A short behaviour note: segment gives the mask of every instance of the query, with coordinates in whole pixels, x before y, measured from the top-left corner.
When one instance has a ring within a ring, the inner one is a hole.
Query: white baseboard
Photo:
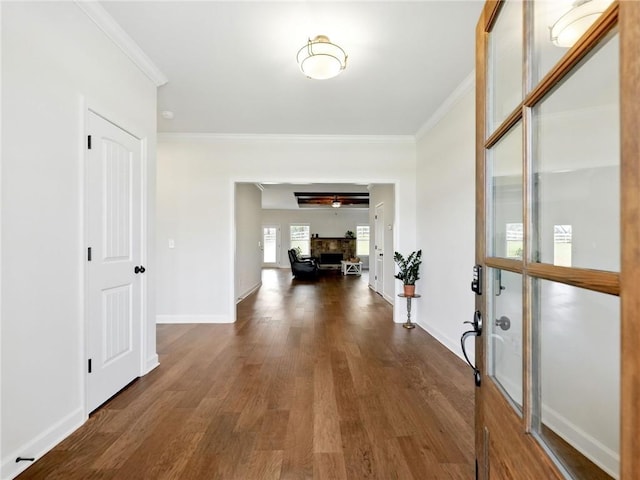
[[[31,457],[36,459],[36,461],[67,437],[83,424],[84,424],[87,418],[82,407],[80,407],[53,425],[48,429],[26,444],[13,451],[2,459],[2,463],[0,467],[0,477],[5,480],[9,480],[14,478],[31,466],[34,462],[16,462],[16,457]]]
[[[543,421],[546,425],[608,474],[614,478],[620,478],[614,473],[619,471],[620,458],[618,454],[585,432],[556,411],[543,404],[542,409]]]
[[[262,282],[260,280],[258,283],[251,287],[242,294],[238,296],[236,300],[236,304],[237,304],[256,291],[262,286]]]
[[[459,339],[454,340],[450,338],[438,329],[430,325],[429,325],[419,321],[415,323],[431,335],[448,349],[461,359],[466,362],[462,353]]]
[[[232,319],[226,315],[161,315],[156,315],[156,324],[179,324],[202,323],[233,323]]]
[[[394,305],[394,298],[390,296],[383,292],[382,296],[384,300],[386,300],[390,305]]]
[[[157,354],[155,354],[146,360],[144,367],[143,375],[146,375],[158,366],[159,366],[159,358]]]

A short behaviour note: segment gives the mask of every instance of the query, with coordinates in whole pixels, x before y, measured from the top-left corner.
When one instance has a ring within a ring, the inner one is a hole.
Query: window
[[[300,255],[310,255],[310,225],[290,225],[290,244],[292,249],[300,249]]]
[[[572,253],[572,225],[554,225],[554,265],[571,267],[572,265],[571,261]]]
[[[263,263],[277,263],[277,227],[273,226],[264,226],[263,229]]]
[[[522,259],[523,255],[523,223],[508,223],[506,226],[506,257],[509,258]]]
[[[358,225],[356,231],[356,256],[368,256],[369,254],[370,229],[369,225]]]

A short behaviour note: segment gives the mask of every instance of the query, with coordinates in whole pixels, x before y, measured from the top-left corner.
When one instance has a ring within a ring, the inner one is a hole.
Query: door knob
[[[144,273],[146,270],[144,266],[140,265],[141,266],[135,266],[134,271],[135,274]]]

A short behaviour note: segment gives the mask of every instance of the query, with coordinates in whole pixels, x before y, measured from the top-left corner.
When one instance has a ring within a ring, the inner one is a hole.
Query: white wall
[[[412,137],[346,137],[224,136],[194,135],[160,135],[158,147],[158,238],[176,238],[176,255],[169,257],[165,248],[158,251],[159,277],[176,282],[171,289],[164,281],[158,284],[158,314],[173,316],[198,315],[207,321],[235,321],[234,279],[234,182],[397,183],[396,221],[397,229],[396,243],[404,250],[415,249],[415,144]]]
[[[263,209],[262,214],[262,225],[280,225],[281,231],[279,266],[289,268],[290,264],[288,259],[287,250],[290,249],[289,224],[310,224],[310,233],[317,234],[321,237],[343,237],[348,229],[356,233],[356,225],[369,225],[369,218],[368,209],[351,209],[347,208],[329,209],[303,209],[297,210],[281,210]]]
[[[417,322],[457,355],[461,356],[460,337],[468,325],[463,325],[463,321],[471,320],[474,312],[474,295],[470,289],[470,285],[475,255],[475,121],[474,92],[471,84],[466,89],[437,124],[417,139],[417,246],[423,250],[423,263],[421,269],[421,278],[416,284],[416,291],[423,296],[417,303],[422,305],[416,317]],[[473,359],[473,341],[467,340],[468,351]]]
[[[396,232],[395,217],[395,193],[393,185],[373,185],[370,190],[370,214],[371,234],[370,251],[375,252],[374,245],[378,243],[376,238],[375,225],[375,215],[377,206],[383,203],[383,218],[379,219],[384,226],[384,237],[383,244],[384,248],[383,263],[383,290],[382,295],[390,304],[395,304],[396,288],[402,289],[402,285],[400,281],[395,278],[395,264],[393,260],[394,251],[398,249],[395,246],[395,236]],[[402,321],[406,321],[405,305],[398,306],[403,316]],[[374,288],[375,277],[370,275],[369,282],[371,287]],[[413,315],[417,312],[418,307],[414,303]],[[372,271],[375,271],[375,257],[373,261]],[[412,251],[420,247],[416,247],[405,251]]]
[[[235,299],[241,299],[260,286],[261,282],[262,251],[260,246],[262,241],[261,214],[261,191],[253,184],[236,184],[235,200],[236,204],[235,221],[236,229],[235,236],[236,240],[235,259]]]
[[[1,280],[2,352],[2,431],[1,478],[12,478],[29,464],[15,462],[16,456],[38,457],[86,420],[85,410],[84,297],[84,219],[83,215],[84,102],[147,141],[148,204],[151,213],[154,207],[156,87],[103,33],[73,2],[2,2],[2,9],[2,240]],[[149,335],[144,359],[148,366],[155,365],[155,324],[147,325]],[[153,252],[149,247],[147,257],[149,290],[153,292],[154,265]],[[151,297],[146,312],[154,319],[155,302]],[[150,239],[154,236],[152,214],[147,228]]]

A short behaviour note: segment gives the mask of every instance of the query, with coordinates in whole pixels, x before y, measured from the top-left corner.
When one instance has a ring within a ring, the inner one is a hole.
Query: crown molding
[[[122,28],[108,12],[102,7],[98,1],[88,0],[74,0],[76,4],[105,34],[109,39],[123,51],[144,74],[158,87],[167,83],[168,79],[164,73],[159,69],[140,47]]]
[[[467,76],[445,100],[429,119],[428,119],[418,131],[415,136],[416,139],[419,139],[439,123],[453,107],[458,100],[475,87],[475,69]]]
[[[415,137],[412,135],[305,135],[290,134],[286,135],[278,134],[228,134],[206,133],[185,133],[159,132],[157,136],[158,141],[180,142],[183,141],[197,141],[205,143],[210,142],[247,142],[266,143],[270,142],[277,143],[287,142],[292,143],[339,143],[362,144],[402,144],[415,145]]]

